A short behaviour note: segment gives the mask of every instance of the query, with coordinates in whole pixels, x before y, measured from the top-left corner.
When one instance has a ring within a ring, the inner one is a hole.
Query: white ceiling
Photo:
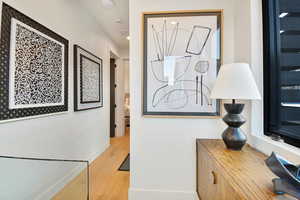
[[[82,5],[90,14],[94,16],[107,35],[121,48],[129,48],[129,42],[126,38],[129,34],[129,0],[113,0],[114,6],[110,8],[104,6],[102,2],[104,0],[80,0]]]

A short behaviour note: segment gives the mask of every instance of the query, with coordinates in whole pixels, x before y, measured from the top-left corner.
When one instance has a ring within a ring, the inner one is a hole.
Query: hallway
[[[129,152],[129,128],[126,131],[126,136],[113,138],[111,140],[111,146],[100,156],[91,164],[90,168],[91,200],[128,200],[129,176],[129,172],[118,171],[118,169],[128,154]]]
[[[129,152],[129,130],[127,127],[126,131],[126,135],[122,137],[116,137],[111,139],[111,146],[102,154],[94,161],[90,165],[90,200],[128,200],[129,176],[129,172],[118,171],[118,169],[128,154]],[[52,200],[58,200],[67,199],[72,197],[73,200],[80,199],[82,195],[78,189],[83,182],[83,178],[86,178],[82,174],[77,177],[69,184],[58,194]]]

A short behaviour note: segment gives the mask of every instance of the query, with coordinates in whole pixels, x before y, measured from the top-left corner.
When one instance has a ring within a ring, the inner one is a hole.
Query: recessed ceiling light
[[[105,8],[111,8],[115,6],[115,4],[113,0],[102,0],[102,3]]]
[[[126,39],[129,40],[130,40],[130,36],[127,36]]]
[[[174,21],[171,22],[172,25],[175,25],[179,22]]]
[[[279,18],[283,18],[289,14],[286,12],[284,12],[280,14],[279,17]]]

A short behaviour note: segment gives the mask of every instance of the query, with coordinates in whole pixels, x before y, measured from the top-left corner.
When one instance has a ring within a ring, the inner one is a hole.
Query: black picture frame
[[[216,112],[170,112],[164,111],[158,112],[148,111],[147,106],[148,106],[147,97],[148,92],[147,89],[148,82],[147,78],[148,68],[148,59],[147,61],[148,49],[147,41],[148,35],[148,25],[147,20],[150,18],[156,18],[179,17],[204,16],[217,16],[217,26],[220,31],[219,52],[220,57],[217,61],[217,74],[222,64],[222,60],[223,50],[222,52],[223,44],[222,38],[223,32],[223,10],[208,11],[204,11],[198,10],[200,11],[181,11],[159,12],[143,13],[143,73],[143,86],[142,99],[143,103],[142,110],[142,115],[145,117],[160,117],[158,116],[167,117],[190,117],[195,118],[193,117],[206,118],[219,118],[221,115],[221,110],[220,106],[221,104],[221,100],[216,100]],[[199,26],[208,30],[209,34],[211,33],[211,29],[209,27]],[[207,43],[208,37],[207,35],[204,42],[204,46]],[[199,55],[203,51],[203,47],[199,53],[194,53],[194,55]],[[186,53],[192,54],[186,46]],[[191,39],[190,37],[188,42],[189,44]]]
[[[74,110],[75,112],[82,111],[99,108],[103,107],[103,60],[99,57],[87,50],[75,44],[74,47]],[[83,73],[82,66],[82,60],[83,58],[87,59],[92,62],[96,63],[99,67],[99,100],[93,101],[85,101],[83,100],[82,83],[82,71]],[[84,53],[85,55],[82,54]]]
[[[68,40],[27,16],[24,14],[3,2],[2,7],[1,37],[0,65],[0,121],[3,121],[17,119],[21,119],[30,117],[64,112],[68,111],[68,47],[69,43]],[[62,44],[64,48],[64,56],[63,54],[64,64],[63,68],[64,72],[63,76],[64,78],[64,92],[63,96],[64,98],[63,105],[47,106],[22,108],[10,109],[9,104],[9,85],[10,81],[9,79],[10,73],[10,59],[12,59],[10,54],[11,42],[11,27],[13,18],[32,28],[40,32],[50,38]]]

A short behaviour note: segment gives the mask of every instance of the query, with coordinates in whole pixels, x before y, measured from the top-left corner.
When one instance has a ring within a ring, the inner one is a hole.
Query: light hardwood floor
[[[120,166],[126,157],[129,152],[129,129],[126,130],[126,136],[111,139],[111,146],[102,154],[96,160],[91,163],[90,168],[90,200],[128,200],[129,176],[129,172],[118,171],[119,166]],[[85,192],[80,188],[84,188],[86,178],[83,172],[66,186],[63,190],[58,193],[52,200],[80,200],[84,199]]]

